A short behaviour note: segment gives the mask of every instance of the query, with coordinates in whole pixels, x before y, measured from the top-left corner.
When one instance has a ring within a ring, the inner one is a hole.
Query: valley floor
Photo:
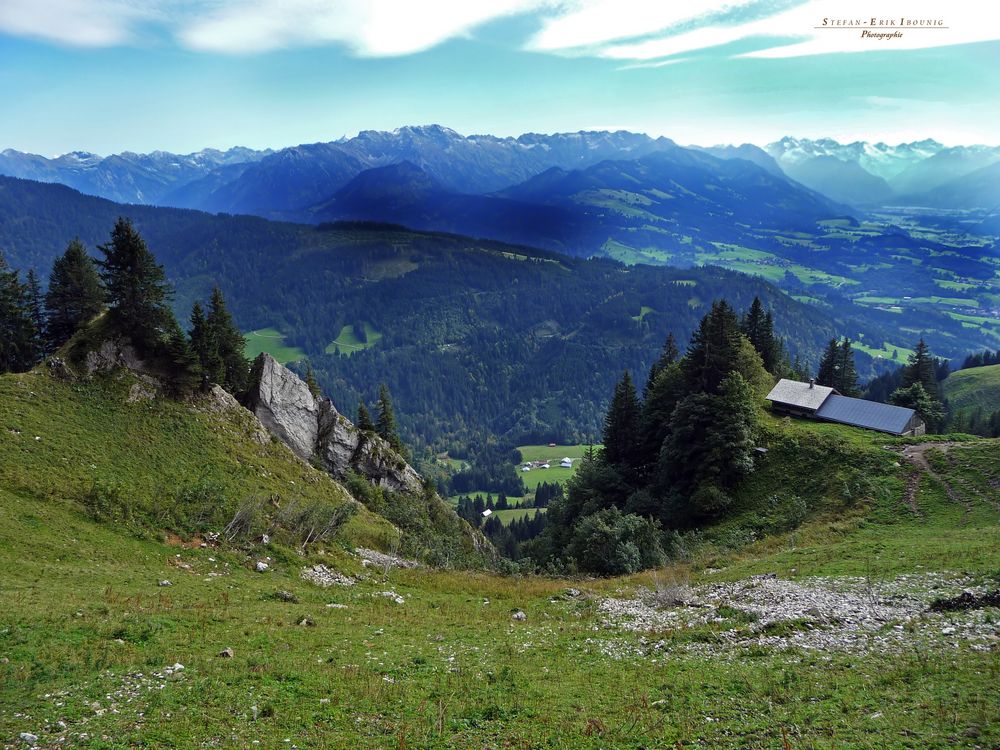
[[[858,511],[857,517],[820,520],[736,552],[702,553],[688,564],[626,579],[571,581],[366,565],[349,551],[305,558],[267,546],[243,552],[190,543],[138,539],[90,521],[72,505],[0,491],[0,747],[483,748],[996,748],[1000,740],[1000,608],[991,606],[930,612],[931,601],[962,595],[978,597],[1000,587],[1000,524],[995,441],[943,452],[932,447],[920,452],[910,498]],[[346,576],[324,588],[302,577],[303,567],[324,564]],[[963,471],[974,459],[985,475]]]

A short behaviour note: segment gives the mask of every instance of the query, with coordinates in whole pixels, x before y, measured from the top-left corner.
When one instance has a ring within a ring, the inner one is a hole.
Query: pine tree
[[[676,362],[679,356],[679,350],[674,336],[672,332],[668,333],[660,355],[651,367],[644,389],[643,398],[645,398],[657,376],[663,369]]]
[[[838,357],[838,367],[835,374],[836,388],[842,396],[855,397],[859,395],[858,378],[850,339],[846,338],[840,345]]]
[[[369,432],[375,432],[376,428],[373,422],[369,412],[363,400],[358,403],[357,416],[355,425],[359,430]]]
[[[221,290],[217,286],[212,291],[207,318],[207,322],[217,343],[219,359],[222,361],[223,379],[220,384],[232,393],[240,393],[246,389],[249,375],[249,363],[245,355],[246,340],[235,324],[228,310]]]
[[[388,388],[384,383],[380,385],[378,401],[378,412],[376,424],[376,433],[388,442],[397,452],[404,453],[404,447],[399,437],[392,403]]]
[[[218,344],[213,329],[208,323],[201,305],[197,300],[193,306],[190,320],[191,326],[189,337],[190,347],[198,362],[202,378],[202,386],[206,388],[209,383],[224,383],[225,369],[218,350]]]
[[[94,260],[87,253],[79,239],[74,239],[69,244],[64,254],[54,261],[44,302],[47,315],[45,333],[48,349],[53,350],[63,344],[79,329],[99,313],[103,306],[104,293]]]
[[[893,392],[889,402],[895,405],[914,409],[924,422],[928,433],[938,432],[943,422],[945,414],[941,402],[928,393],[921,382],[915,381],[908,387],[902,387]]]
[[[178,325],[174,323],[166,338],[165,353],[170,366],[171,376],[168,383],[172,393],[176,396],[182,396],[189,393],[199,386],[202,379],[202,372],[197,356]]]
[[[737,315],[730,305],[724,299],[713,303],[710,313],[703,318],[693,336],[683,364],[689,392],[717,393],[725,377],[734,369],[736,358],[740,348],[741,335]]]
[[[643,402],[640,416],[639,457],[636,467],[643,477],[655,469],[663,443],[669,433],[670,419],[676,405],[685,396],[685,380],[679,364],[673,363],[661,369],[647,392]]]
[[[640,408],[635,388],[629,372],[625,371],[621,381],[617,384],[605,417],[603,433],[603,458],[609,464],[621,470],[635,466],[639,458],[638,454],[640,419]]]
[[[820,360],[819,367],[816,379],[816,383],[820,385],[835,388],[836,386],[836,372],[841,354],[839,344],[837,338],[831,338],[825,351]]]
[[[36,364],[39,355],[38,346],[38,336],[32,317],[30,300],[27,286],[21,283],[18,272],[9,268],[2,253],[0,253],[0,373],[26,371]]]
[[[162,340],[171,333],[176,324],[167,303],[171,295],[163,267],[159,264],[129,219],[119,218],[112,232],[110,241],[98,247],[106,257],[97,263],[104,286],[110,321],[117,331],[129,337],[141,353],[149,353],[156,349]]]
[[[910,356],[902,374],[901,388],[906,389],[918,382],[922,385],[926,393],[937,401],[941,400],[940,388],[936,376],[935,362],[925,341],[921,338],[916,345],[914,351]]]
[[[307,386],[314,399],[319,399],[321,396],[321,391],[316,379],[311,363],[307,363],[306,379],[305,380]]]
[[[755,297],[751,306],[741,322],[740,329],[756,350],[761,357],[765,368],[769,372],[774,373],[781,358],[781,349],[775,337],[773,327],[773,314],[769,311],[765,312],[759,297]]]
[[[45,353],[47,348],[44,340],[45,321],[43,297],[39,280],[35,270],[30,268],[27,274],[25,289],[27,306],[33,329],[32,345],[37,359],[41,358]]]

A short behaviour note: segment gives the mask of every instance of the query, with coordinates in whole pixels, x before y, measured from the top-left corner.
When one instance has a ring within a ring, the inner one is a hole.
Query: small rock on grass
[[[218,656],[222,658],[232,658],[234,655],[234,650],[230,647],[228,647],[219,652]]]
[[[512,619],[515,621],[526,621],[527,617],[525,613],[521,610],[517,610],[512,613]]]

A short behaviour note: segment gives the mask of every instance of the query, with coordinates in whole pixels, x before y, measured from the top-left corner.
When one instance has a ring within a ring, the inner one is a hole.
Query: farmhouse
[[[817,385],[812,379],[807,383],[782,378],[766,397],[772,404],[772,412],[816,419],[859,427],[901,436],[912,436],[925,434],[925,426],[914,410],[906,408],[843,396],[833,388]]]

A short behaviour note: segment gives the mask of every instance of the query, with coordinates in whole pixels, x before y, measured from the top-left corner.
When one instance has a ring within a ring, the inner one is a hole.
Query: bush
[[[632,573],[662,564],[664,556],[659,540],[660,532],[658,522],[631,514],[624,515],[616,508],[611,508],[583,517],[575,527],[569,546],[569,553],[583,571],[606,575],[615,575]]]

